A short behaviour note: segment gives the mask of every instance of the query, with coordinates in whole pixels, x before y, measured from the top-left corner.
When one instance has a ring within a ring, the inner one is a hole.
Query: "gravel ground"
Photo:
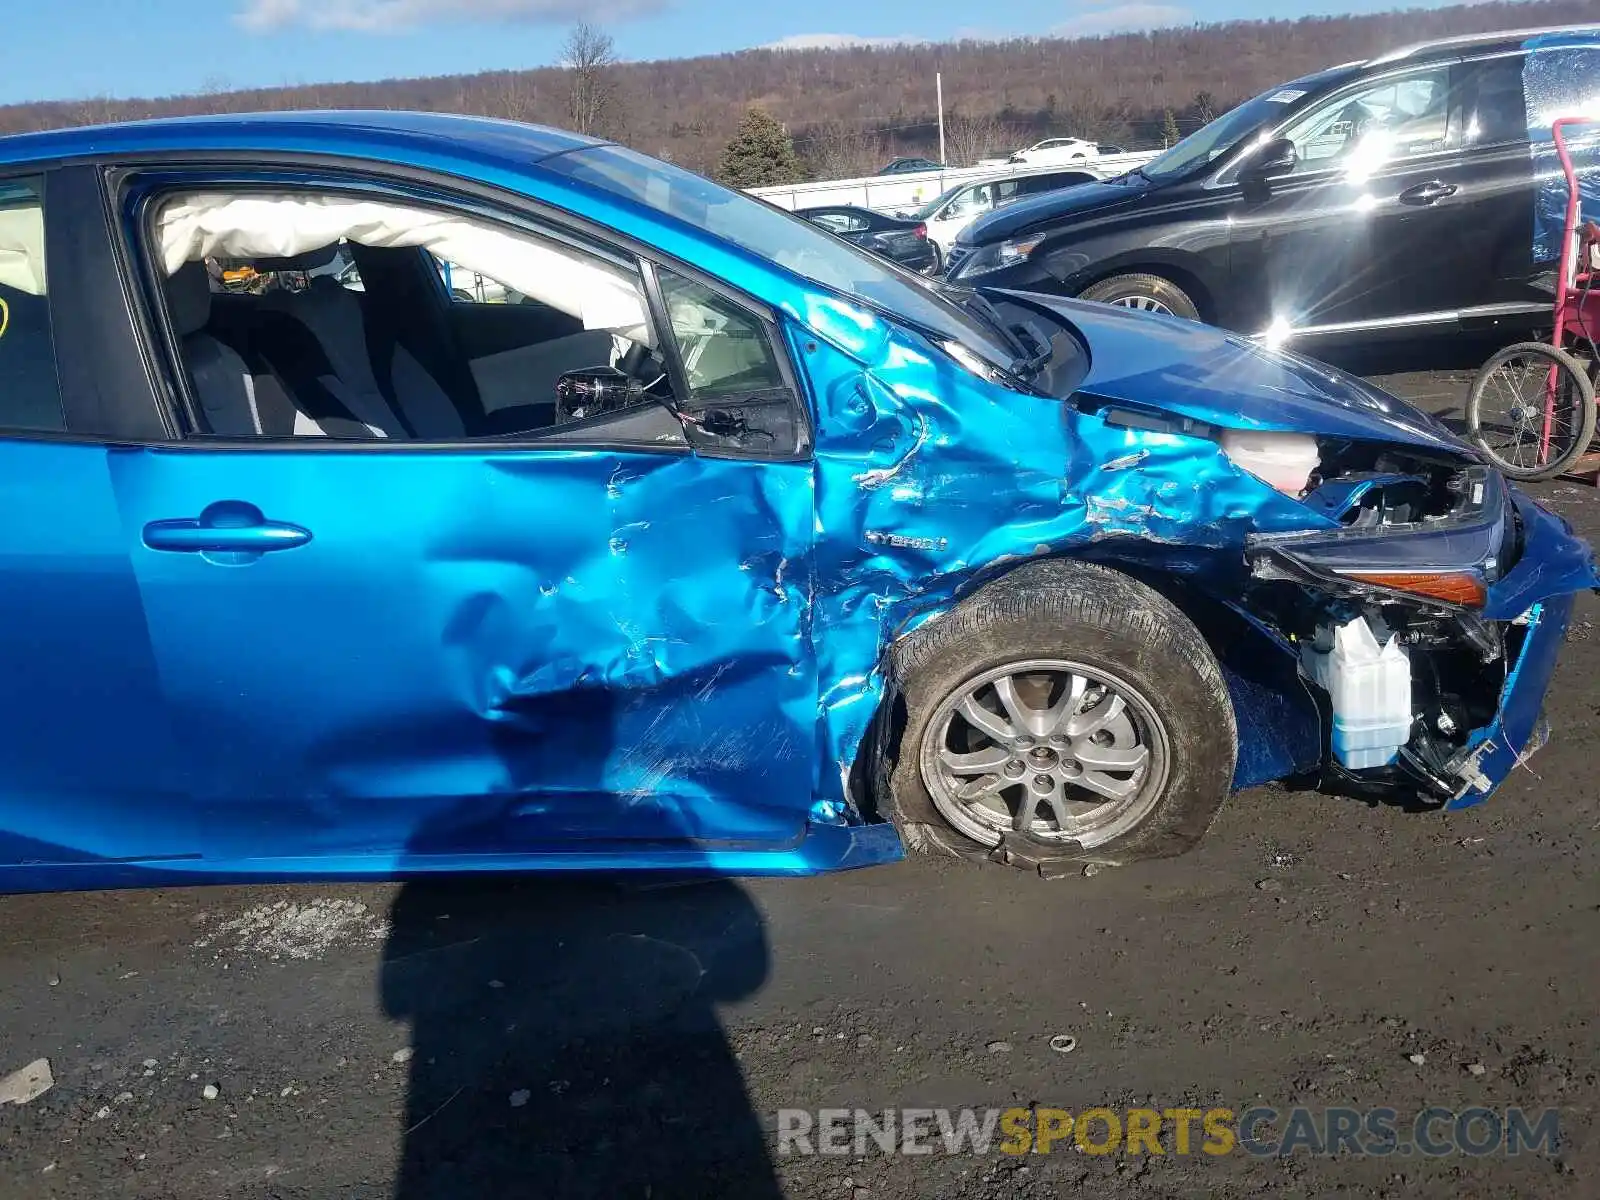
[[[1600,721],[1596,600],[1583,597],[1551,697],[1554,740],[1486,806],[1448,817],[1269,787],[1235,797],[1202,847],[1182,859],[1048,882],[1007,870],[923,861],[824,879],[639,888],[563,882],[179,890],[0,899],[0,1075],[46,1057],[55,1086],[24,1105],[0,1105],[0,1197],[249,1197],[878,1197],[1189,1196],[1593,1196],[1597,1154],[1597,856],[1600,792],[1587,772]],[[1082,1153],[1066,1138],[1049,1154],[820,1155],[776,1154],[777,1109],[975,1106],[1247,1108],[1393,1107],[1402,1119],[1428,1106],[1559,1109],[1558,1153],[1448,1157]],[[1387,376],[1383,383],[1447,413],[1466,392],[1460,371]],[[1536,489],[1589,537],[1600,536],[1600,500],[1592,488],[1560,484]]]

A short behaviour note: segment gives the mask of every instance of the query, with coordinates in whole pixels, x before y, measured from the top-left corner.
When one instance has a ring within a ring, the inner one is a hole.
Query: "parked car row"
[[[1094,181],[1098,177],[1087,171],[1056,168],[997,174],[990,178],[956,184],[924,206],[887,215],[853,205],[826,205],[793,210],[798,214],[869,249],[920,272],[940,273],[959,233],[976,220],[1018,200]]]
[[[1600,26],[1451,38],[1318,72],[1262,92],[1126,175],[1013,203],[965,226],[946,255],[948,278],[954,283],[1083,298],[1210,322],[1236,331],[1311,344],[1503,327],[1524,329],[1548,319],[1564,183],[1550,147],[1550,123],[1557,115],[1600,111]]]

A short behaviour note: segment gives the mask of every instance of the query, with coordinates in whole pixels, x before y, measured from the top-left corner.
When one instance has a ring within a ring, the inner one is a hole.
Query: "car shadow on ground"
[[[767,978],[768,954],[762,918],[745,890],[726,880],[630,889],[600,881],[559,880],[487,883],[409,883],[391,908],[392,930],[382,963],[381,1000],[386,1015],[411,1024],[410,1078],[396,1200],[474,1196],[647,1197],[780,1197],[761,1121],[751,1107],[740,1066],[717,1015],[716,1004],[752,994]]]

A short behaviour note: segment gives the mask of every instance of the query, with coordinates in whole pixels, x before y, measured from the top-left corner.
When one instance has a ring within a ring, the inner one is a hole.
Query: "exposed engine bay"
[[[1324,716],[1324,761],[1330,774],[1361,786],[1413,787],[1439,802],[1455,799],[1480,783],[1472,760],[1499,707],[1501,694],[1526,634],[1527,613],[1496,620],[1483,614],[1490,587],[1515,565],[1521,551],[1520,521],[1498,474],[1466,459],[1358,442],[1320,439],[1317,466],[1307,474],[1301,501],[1339,525],[1338,530],[1252,537],[1249,547],[1251,574],[1243,605],[1294,653]]]

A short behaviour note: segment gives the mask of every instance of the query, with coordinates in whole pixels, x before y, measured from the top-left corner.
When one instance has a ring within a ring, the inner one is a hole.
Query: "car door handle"
[[[240,501],[221,501],[208,506],[197,518],[183,518],[152,521],[143,527],[144,545],[152,550],[200,553],[230,563],[252,561],[264,552],[296,548],[312,541],[311,531],[296,525],[268,520],[256,506]]]
[[[1398,197],[1399,203],[1416,206],[1425,206],[1452,195],[1458,190],[1457,186],[1437,180],[1431,180],[1403,190]]]

